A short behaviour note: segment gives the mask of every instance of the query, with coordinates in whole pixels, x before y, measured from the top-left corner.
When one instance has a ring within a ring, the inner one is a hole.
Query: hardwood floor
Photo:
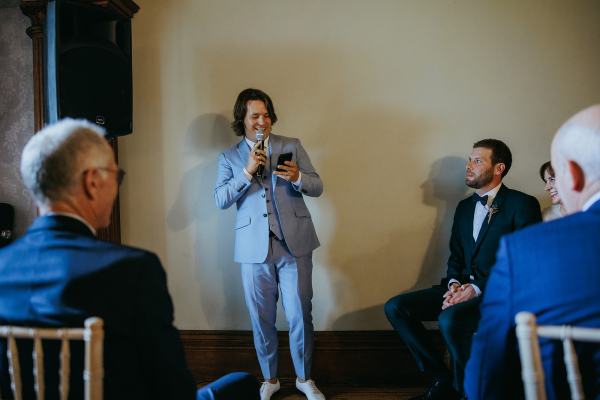
[[[315,349],[312,365],[312,376],[319,385],[334,388],[345,388],[359,386],[368,388],[381,387],[426,387],[431,380],[420,372],[410,353],[397,334],[392,331],[315,331]],[[180,332],[186,355],[187,362],[196,382],[213,381],[232,371],[245,371],[257,377],[261,376],[251,331],[197,331],[187,330]],[[278,377],[284,382],[294,382],[295,374],[290,355],[287,332],[281,331],[278,336],[279,346],[279,360]],[[441,336],[437,330],[434,334],[435,347],[442,353],[445,349]]]
[[[348,385],[335,385],[323,386],[319,385],[327,400],[407,400],[424,392],[427,389],[423,387],[396,387],[387,385],[383,386],[365,387],[356,387]],[[305,396],[295,388],[295,383],[291,380],[281,380],[281,389],[270,400],[306,400]],[[199,387],[204,386],[201,383]]]
[[[425,389],[421,387],[405,388],[407,387],[391,387],[387,386],[377,387],[368,387],[331,386],[327,387],[320,387],[324,394],[328,400],[405,400],[423,393]],[[277,394],[272,397],[272,400],[304,400],[307,398],[294,387],[293,383],[284,383],[281,390]]]

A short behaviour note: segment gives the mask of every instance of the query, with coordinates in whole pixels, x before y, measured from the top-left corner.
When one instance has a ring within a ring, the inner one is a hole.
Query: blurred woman
[[[539,172],[541,178],[545,183],[545,189],[550,196],[552,205],[542,211],[543,221],[547,221],[559,218],[567,214],[563,206],[555,185],[555,175],[550,161],[543,163]]]

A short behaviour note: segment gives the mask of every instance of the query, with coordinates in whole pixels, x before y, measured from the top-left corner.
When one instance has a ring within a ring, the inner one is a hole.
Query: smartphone
[[[292,159],[292,153],[290,152],[286,153],[284,153],[279,155],[277,162],[277,165],[285,165],[285,161],[291,161]],[[283,171],[282,169],[278,168],[277,167],[277,171]]]

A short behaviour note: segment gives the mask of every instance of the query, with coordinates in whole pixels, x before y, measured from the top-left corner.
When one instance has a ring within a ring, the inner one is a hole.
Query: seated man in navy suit
[[[24,236],[0,251],[0,324],[51,326],[81,326],[87,317],[98,316],[104,320],[105,328],[104,356],[104,399],[258,399],[258,383],[255,378],[243,373],[230,374],[196,392],[196,385],[186,365],[183,349],[177,329],[173,325],[173,306],[167,289],[165,272],[157,256],[147,251],[98,240],[95,236],[96,230],[108,226],[111,212],[124,172],[116,165],[113,153],[100,128],[85,121],[68,119],[47,127],[32,137],[23,150],[21,172],[25,185],[31,191],[41,214]],[[46,355],[46,399],[57,399],[58,360]],[[82,360],[75,348],[72,357],[71,398],[83,398],[81,374],[73,373],[81,367]],[[5,341],[0,344],[0,382],[2,399],[10,397]],[[23,368],[25,399],[34,398],[31,377]],[[22,363],[31,365],[31,353],[20,351]]]
[[[538,324],[567,325],[600,328],[600,221],[600,105],[595,105],[577,114],[561,127],[552,142],[551,155],[558,193],[569,215],[560,219],[536,225],[505,237],[501,241],[496,264],[491,275],[481,308],[481,320],[472,348],[465,379],[465,387],[469,400],[517,399],[523,397],[523,388],[520,376],[520,366],[515,329],[515,315],[522,310],[535,313]],[[540,346],[548,399],[566,399],[570,397],[560,341],[542,340]],[[600,399],[600,345],[577,343],[577,347],[585,399]]]
[[[503,142],[493,139],[485,139],[475,143],[466,167],[466,185],[475,189],[474,195],[461,201],[456,208],[450,242],[450,255],[447,267],[447,274],[441,285],[396,296],[385,303],[385,313],[391,324],[407,345],[421,370],[434,376],[435,381],[426,393],[415,398],[449,400],[459,398],[462,391],[463,373],[468,358],[472,337],[477,328],[481,295],[486,292],[486,285],[501,236],[542,220],[539,204],[535,198],[504,186],[502,180],[511,167],[512,159],[510,150]],[[450,373],[440,354],[436,353],[430,333],[425,329],[421,321],[437,320],[452,359],[454,376]]]

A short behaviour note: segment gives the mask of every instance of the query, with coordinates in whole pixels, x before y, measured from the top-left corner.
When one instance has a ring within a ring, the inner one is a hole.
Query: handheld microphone
[[[258,128],[255,135],[258,143],[258,144],[257,148],[260,150],[264,150],[264,129]],[[257,176],[262,176],[262,175],[264,171],[264,165],[260,164],[257,169]]]

